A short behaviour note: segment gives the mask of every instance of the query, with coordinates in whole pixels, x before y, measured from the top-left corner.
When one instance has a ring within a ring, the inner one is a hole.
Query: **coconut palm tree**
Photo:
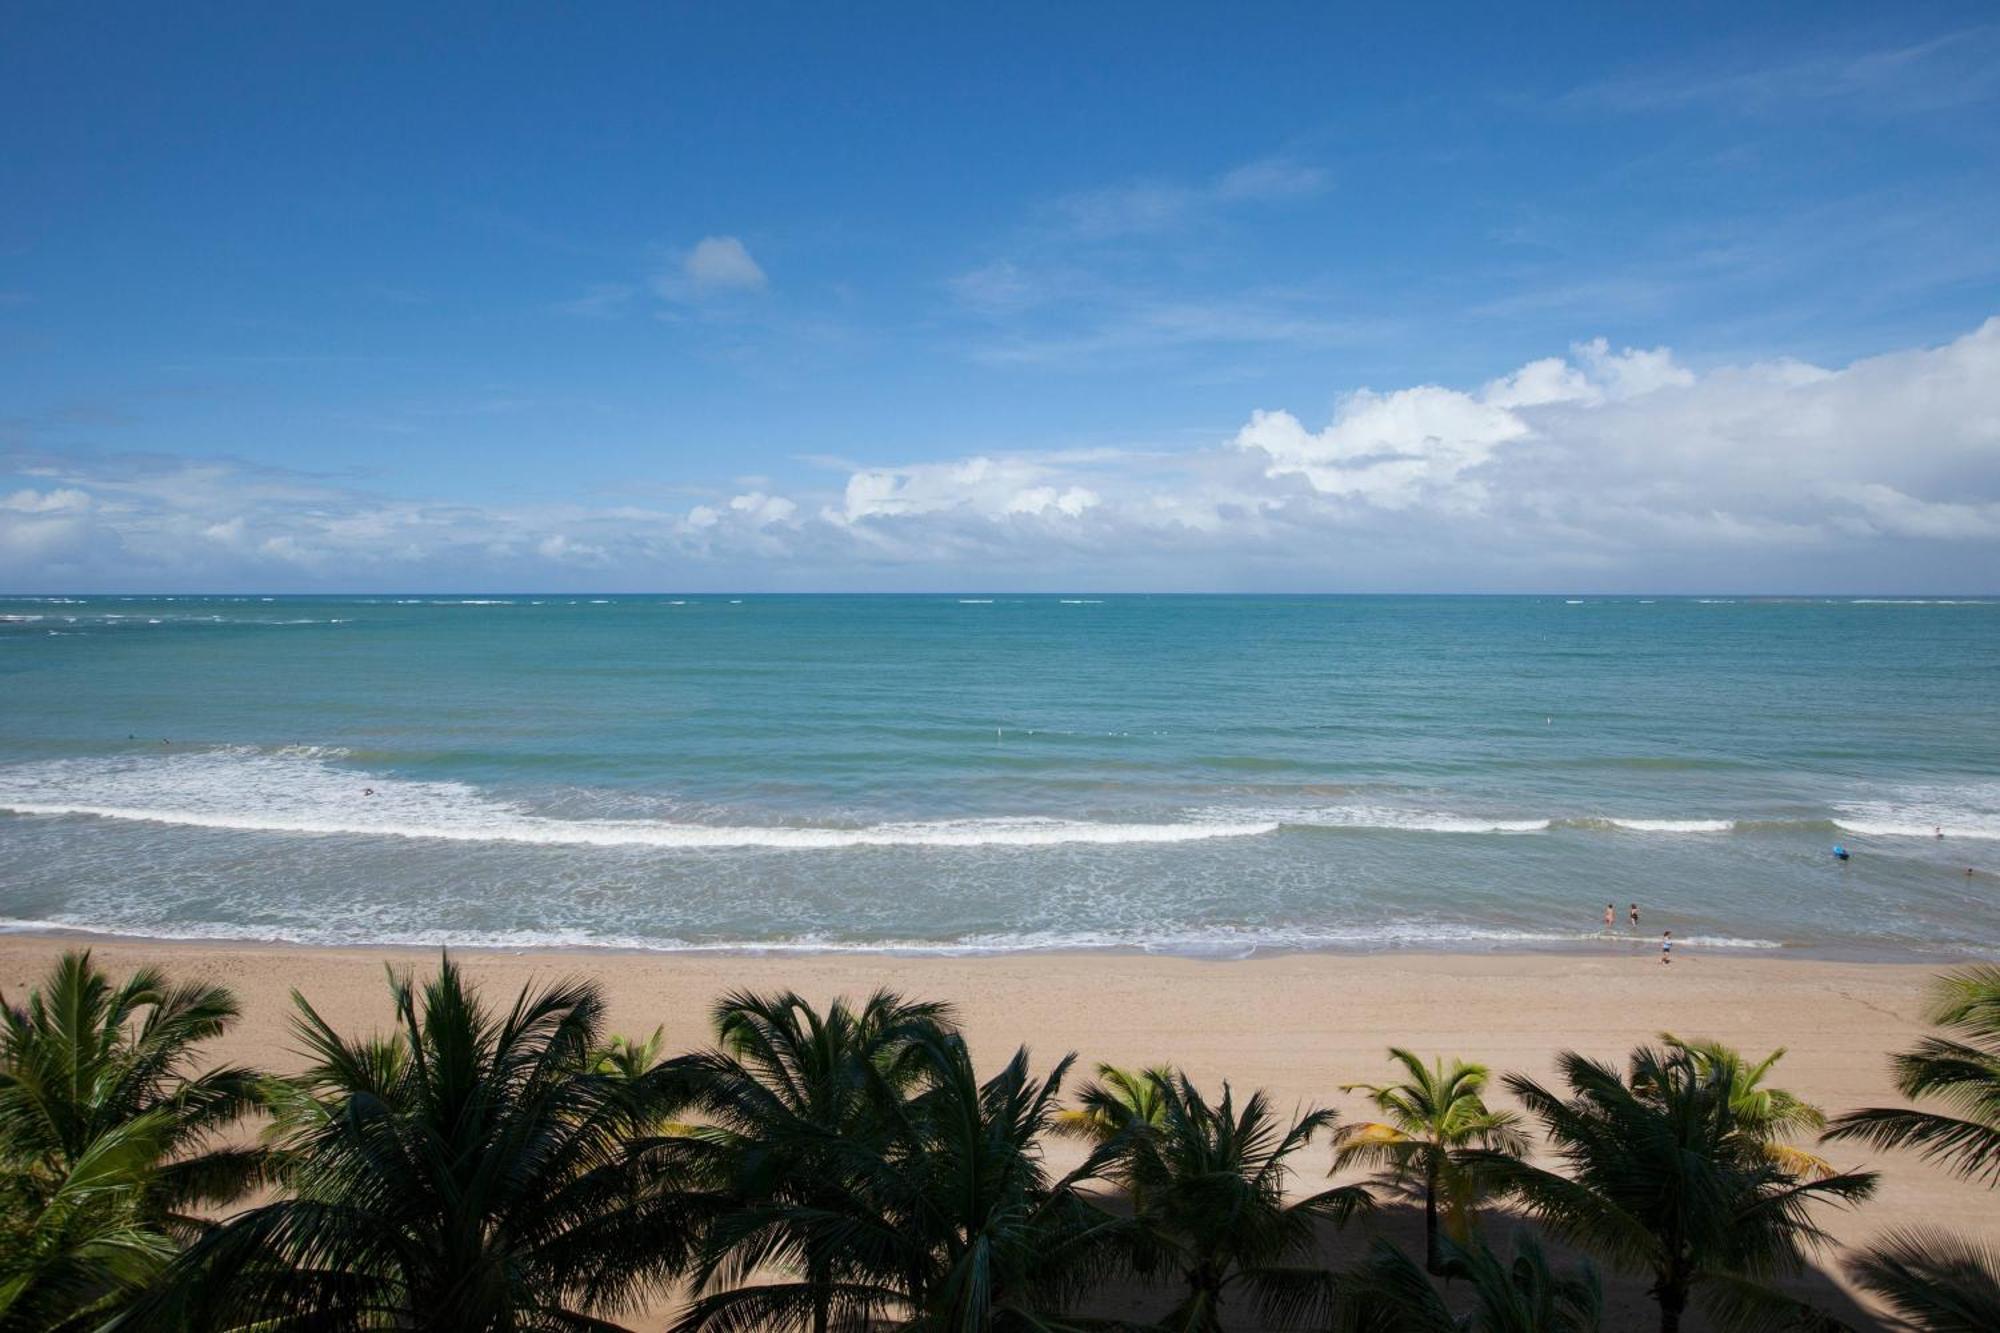
[[[833,1245],[821,1244],[823,1218],[857,1206],[846,1176],[858,1152],[882,1153],[893,1121],[879,1114],[885,1100],[902,1097],[922,1072],[912,1053],[915,1037],[937,1035],[950,1025],[950,1007],[878,991],[857,1009],[837,998],[823,1015],[795,993],[727,995],[715,1008],[716,1048],[686,1060],[695,1106],[705,1120],[684,1151],[702,1158],[713,1189],[729,1201],[708,1230],[693,1277],[696,1290],[723,1294],[724,1299],[702,1309],[704,1319],[743,1318],[757,1308],[761,1324],[778,1329],[797,1316],[815,1333],[826,1333],[843,1303],[840,1291],[867,1276]],[[790,1285],[756,1282],[773,1267],[791,1267],[800,1277]]]
[[[1782,1046],[1755,1064],[1734,1049],[1716,1041],[1686,1041],[1664,1032],[1660,1040],[1668,1049],[1686,1052],[1702,1072],[1716,1071],[1729,1082],[1732,1114],[1743,1130],[1763,1139],[1774,1162],[1792,1175],[1822,1180],[1839,1172],[1828,1159],[1788,1141],[1793,1136],[1823,1131],[1828,1121],[1822,1109],[1783,1089],[1765,1085],[1763,1081],[1787,1052]]]
[[[923,1087],[907,1104],[907,1118],[892,1139],[891,1172],[869,1186],[907,1238],[902,1263],[914,1330],[960,1333],[1047,1328],[1119,1263],[1126,1226],[1081,1195],[1079,1185],[1102,1176],[1119,1148],[1102,1144],[1068,1175],[1052,1180],[1042,1162],[1041,1140],[1058,1114],[1062,1083],[1076,1057],[1066,1055],[1043,1080],[1032,1077],[1025,1046],[995,1076],[980,1082],[962,1036],[950,1031],[915,1043]]]
[[[1078,1093],[1078,1107],[1061,1111],[1053,1124],[1054,1133],[1103,1143],[1128,1130],[1134,1124],[1158,1126],[1162,1112],[1161,1084],[1171,1078],[1172,1071],[1163,1065],[1134,1070],[1102,1063],[1096,1066],[1096,1079]]]
[[[157,1109],[111,1127],[94,1137],[82,1153],[51,1180],[21,1171],[0,1180],[0,1333],[77,1333],[98,1327],[158,1277],[177,1249],[168,1236],[145,1221],[146,1201],[171,1124],[165,1112]]]
[[[1526,1230],[1515,1233],[1513,1260],[1504,1263],[1480,1238],[1463,1247],[1447,1237],[1440,1242],[1445,1276],[1468,1283],[1474,1295],[1474,1308],[1462,1314],[1455,1312],[1415,1260],[1387,1240],[1376,1239],[1364,1264],[1342,1276],[1335,1326],[1339,1333],[1598,1333],[1602,1315],[1602,1289],[1595,1269],[1586,1261],[1567,1274],[1552,1269],[1540,1244]]]
[[[1941,975],[1934,983],[1927,1018],[1948,1034],[1928,1036],[1892,1059],[1897,1089],[1908,1098],[1936,1103],[1941,1111],[1874,1107],[1837,1116],[1825,1137],[1830,1140],[1858,1139],[1882,1148],[1915,1147],[1925,1159],[1940,1162],[1962,1177],[2000,1186],[2000,966],[1984,965]]]
[[[1558,1059],[1570,1096],[1561,1097],[1522,1075],[1509,1076],[1505,1083],[1538,1121],[1567,1175],[1500,1153],[1474,1149],[1459,1160],[1514,1196],[1563,1239],[1599,1253],[1619,1267],[1650,1272],[1662,1333],[1677,1331],[1691,1297],[1699,1296],[1713,1318],[1726,1327],[1768,1327],[1774,1318],[1796,1316],[1803,1307],[1769,1287],[1768,1280],[1800,1272],[1809,1252],[1829,1242],[1810,1214],[1814,1202],[1856,1203],[1874,1192],[1873,1173],[1843,1173],[1812,1180],[1793,1176],[1773,1161],[1758,1130],[1738,1121],[1732,1081],[1725,1070],[1684,1050],[1641,1048],[1632,1053],[1628,1076],[1570,1051]]]
[[[1159,1071],[1148,1076],[1157,1116],[1153,1123],[1133,1121],[1125,1135],[1104,1145],[1111,1154],[1110,1178],[1127,1188],[1136,1205],[1129,1243],[1134,1267],[1145,1277],[1178,1278],[1186,1294],[1159,1323],[1160,1328],[1185,1331],[1221,1329],[1224,1306],[1239,1288],[1275,1317],[1285,1317],[1322,1303],[1331,1294],[1326,1272],[1310,1262],[1320,1221],[1342,1223],[1372,1202],[1365,1188],[1346,1186],[1287,1201],[1291,1159],[1336,1122],[1334,1111],[1314,1109],[1289,1120],[1276,1113],[1261,1090],[1238,1105],[1227,1082],[1218,1103],[1210,1104],[1184,1075]]]
[[[1848,1263],[1848,1272],[1861,1287],[1878,1295],[1911,1327],[1935,1333],[1987,1333],[2000,1328],[2000,1256],[1990,1247],[1929,1229],[1917,1228],[1895,1232]]]
[[[627,1080],[639,1080],[653,1074],[664,1061],[665,1033],[664,1027],[657,1027],[648,1037],[641,1039],[616,1034],[596,1047],[587,1058],[587,1066],[597,1073]]]
[[[1440,1209],[1451,1238],[1463,1245],[1469,1241],[1477,1194],[1473,1175],[1455,1168],[1451,1154],[1472,1146],[1520,1156],[1529,1146],[1516,1113],[1490,1110],[1481,1097],[1490,1074],[1485,1066],[1454,1059],[1448,1069],[1440,1058],[1427,1065],[1407,1049],[1390,1048],[1390,1058],[1404,1069],[1405,1080],[1393,1084],[1344,1084],[1343,1091],[1364,1091],[1385,1119],[1342,1127],[1336,1134],[1335,1170],[1356,1163],[1380,1166],[1389,1188],[1422,1197],[1426,1231],[1425,1268],[1434,1275],[1444,1272],[1439,1230]]]
[[[661,1077],[605,1075],[594,1070],[604,1007],[596,986],[576,981],[522,992],[506,1013],[490,1010],[447,956],[421,991],[409,976],[389,976],[397,1024],[387,1037],[353,1041],[338,1034],[301,995],[293,1030],[315,1064],[275,1099],[279,1172],[289,1196],[238,1215],[193,1248],[137,1327],[296,1329],[422,1329],[472,1333],[509,1329],[609,1329],[607,1318],[662,1290],[691,1248],[689,1214],[644,1132],[657,1121],[672,1090]]]
[[[1985,965],[1944,974],[1934,982],[1927,1018],[1950,1034],[1926,1037],[1910,1050],[1891,1058],[1899,1091],[1912,1099],[1934,1101],[1943,1111],[1873,1107],[1836,1117],[1826,1137],[1834,1140],[1857,1139],[1883,1147],[1912,1147],[1961,1176],[2000,1187],[2000,967]],[[1881,1296],[1916,1328],[1947,1331],[2000,1328],[2000,1258],[1989,1248],[1927,1228],[1896,1232],[1850,1261],[1848,1268],[1858,1283]]]
[[[1074,1057],[1063,1060],[1045,1080],[1032,1078],[1024,1048],[994,1077],[980,1082],[962,1037],[937,1021],[913,1023],[879,1059],[861,1062],[866,1096],[862,1106],[839,1100],[854,1132],[817,1136],[810,1154],[789,1160],[809,1164],[818,1187],[770,1190],[718,1222],[718,1230],[748,1255],[768,1254],[807,1274],[804,1282],[764,1283],[740,1260],[693,1303],[677,1327],[683,1333],[743,1333],[762,1329],[882,1328],[980,1333],[1060,1327],[1060,1314],[1116,1262],[1119,1223],[1083,1197],[1076,1187],[1100,1172],[1112,1149],[1102,1146],[1065,1178],[1051,1179],[1042,1164],[1039,1141],[1055,1117],[1062,1080]]]
[[[255,1147],[227,1144],[225,1133],[260,1103],[261,1076],[246,1068],[225,1065],[198,1071],[200,1046],[223,1035],[239,1016],[239,1006],[227,988],[196,983],[171,984],[159,969],[143,968],[117,984],[93,964],[89,951],[64,953],[23,1005],[0,1003],[0,1168],[43,1181],[52,1191],[68,1180],[104,1136],[135,1120],[148,1119],[156,1129],[127,1139],[118,1155],[142,1141],[158,1148],[144,1180],[128,1198],[139,1222],[185,1239],[200,1229],[193,1211],[233,1202],[258,1181],[264,1155]]]

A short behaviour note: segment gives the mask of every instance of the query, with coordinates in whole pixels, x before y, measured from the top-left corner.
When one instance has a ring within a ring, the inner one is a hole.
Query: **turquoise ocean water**
[[[1902,958],[1978,953],[2000,944],[2000,605],[1990,600],[1067,597],[458,596],[0,599],[0,916],[11,929],[57,925],[125,933],[284,940],[965,951],[1114,946],[1230,956],[1261,948],[1632,948],[1594,939],[1605,902],[1641,903],[1645,938],[1668,926],[1694,947]]]

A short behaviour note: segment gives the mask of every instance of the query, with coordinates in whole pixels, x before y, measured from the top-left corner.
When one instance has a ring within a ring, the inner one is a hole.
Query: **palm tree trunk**
[[[1657,1298],[1661,1308],[1660,1333],[1679,1333],[1688,1298],[1687,1286],[1684,1281],[1672,1281],[1661,1285],[1657,1290]]]
[[[1426,1270],[1434,1276],[1443,1273],[1443,1266],[1438,1239],[1439,1222],[1437,1198],[1439,1175],[1436,1163],[1433,1159],[1427,1164],[1425,1188]]]

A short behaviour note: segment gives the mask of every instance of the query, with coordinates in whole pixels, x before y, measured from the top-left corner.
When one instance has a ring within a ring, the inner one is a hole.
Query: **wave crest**
[[[1179,822],[1102,822],[1047,818],[968,819],[879,823],[859,826],[723,825],[628,819],[565,819],[537,814],[461,783],[399,779],[331,766],[344,752],[298,747],[273,753],[231,748],[164,757],[59,761],[0,770],[0,810],[21,815],[80,816],[226,830],[312,835],[382,836],[457,842],[495,842],[559,846],[806,850],[872,847],[1046,847],[1073,844],[1171,843],[1266,834],[1278,830],[1276,821],[1238,818]]]

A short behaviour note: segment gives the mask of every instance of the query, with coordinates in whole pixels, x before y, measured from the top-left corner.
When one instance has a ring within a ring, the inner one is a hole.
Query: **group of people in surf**
[[[1603,915],[1604,934],[1616,933],[1617,925],[1617,914],[1615,903],[1607,903]],[[1664,930],[1661,940],[1661,961],[1663,965],[1670,965],[1672,961],[1673,938],[1671,930]],[[1627,919],[1629,928],[1634,931],[1638,931],[1640,924],[1640,910],[1637,903],[1633,902],[1628,906]]]

